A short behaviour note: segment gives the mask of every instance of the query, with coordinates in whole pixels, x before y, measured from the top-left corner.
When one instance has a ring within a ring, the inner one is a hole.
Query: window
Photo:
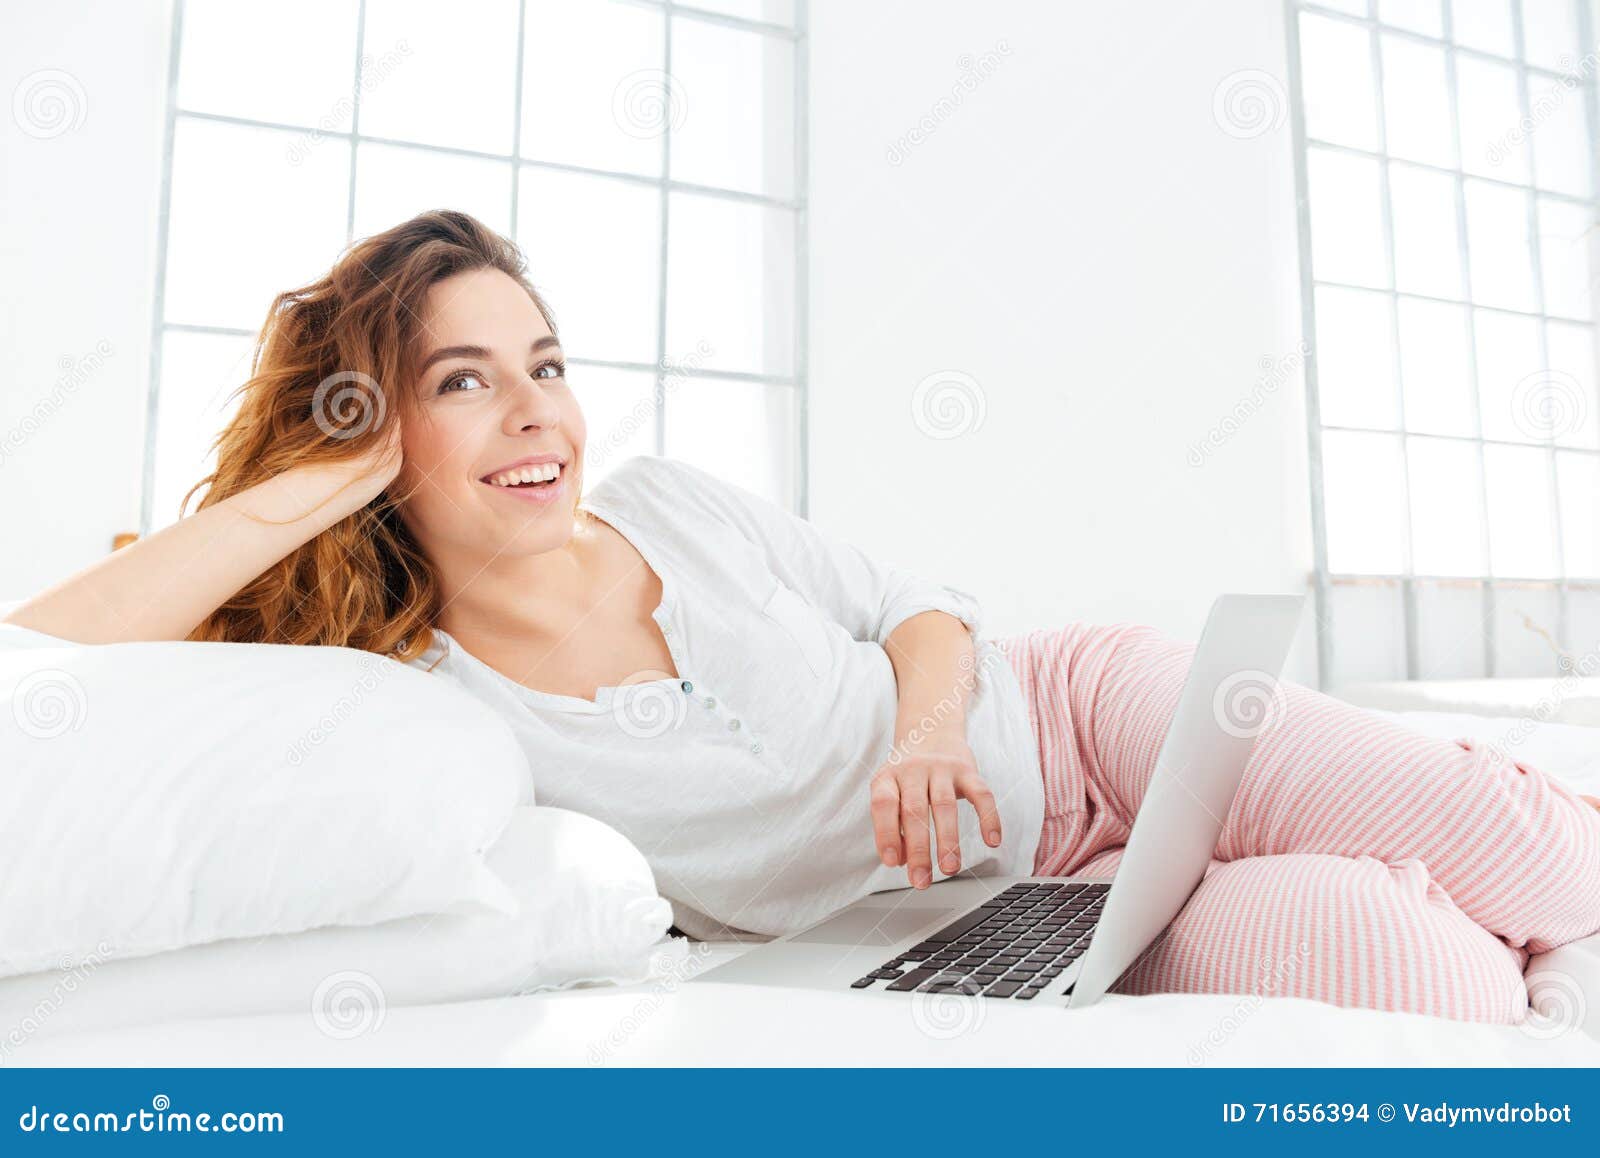
[[[323,274],[346,243],[433,207],[461,208],[516,239],[528,255],[531,277],[556,312],[574,384],[588,416],[590,481],[634,453],[678,456],[804,513],[805,367],[801,279],[805,223],[805,0],[706,0],[692,7],[659,0],[469,0],[443,7],[415,0],[176,0],[142,514],[145,532],[175,520],[183,493],[210,470],[209,442],[228,417],[229,394],[249,376],[249,352],[274,295]]]
[[[1593,301],[1595,55],[1586,5],[1574,0],[1288,0],[1291,103],[1296,144],[1316,568],[1320,677],[1324,687],[1380,679],[1547,675],[1600,663],[1600,435]]]

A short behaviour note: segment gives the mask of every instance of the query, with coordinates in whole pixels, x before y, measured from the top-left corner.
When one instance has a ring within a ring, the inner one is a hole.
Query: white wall
[[[166,70],[168,25],[162,0],[76,0],[71,6],[8,3],[0,11],[0,83],[8,112],[0,121],[0,536],[0,600],[24,597],[108,552],[115,533],[137,529]],[[34,95],[20,121],[15,109],[20,87]],[[38,75],[48,69],[71,78]]]
[[[1222,131],[1212,109],[1219,81],[1247,68],[1287,79],[1281,4],[1268,0],[1202,6],[1167,0],[1133,4],[879,0],[866,4],[813,0],[811,36],[811,509],[814,519],[874,552],[972,589],[984,602],[996,632],[1081,620],[1137,620],[1192,639],[1218,591],[1304,590],[1312,562],[1300,376],[1261,392],[1262,361],[1292,357],[1300,337],[1291,140],[1288,122],[1247,140]],[[955,370],[977,382],[987,409],[981,427],[957,439],[928,438],[913,419],[912,396],[921,378]],[[1264,402],[1234,437],[1190,466],[1189,450],[1253,393]],[[961,75],[980,71],[986,53],[993,68],[955,103]],[[1313,671],[1308,638],[1294,661],[1298,679]]]

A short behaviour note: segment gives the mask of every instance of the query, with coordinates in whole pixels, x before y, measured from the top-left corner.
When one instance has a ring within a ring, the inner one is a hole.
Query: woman
[[[1142,798],[1191,653],[1144,628],[1077,625],[997,642],[979,640],[977,610],[966,595],[881,566],[774,507],[687,466],[647,457],[621,465],[583,498],[587,430],[550,316],[513,245],[463,214],[435,211],[354,246],[322,280],[278,298],[198,511],[15,609],[9,621],[71,640],[192,639],[347,645],[388,654],[456,680],[504,712],[526,745],[540,801],[586,811],[617,826],[644,850],[682,928],[695,935],[790,932],[874,890],[958,874],[1110,875]],[[1306,689],[1287,688],[1256,748],[1208,876],[1167,934],[1122,981],[1120,990],[1272,993],[1489,1021],[1519,1021],[1527,1009],[1519,970],[1528,955],[1600,930],[1600,812],[1545,776],[1478,745],[1428,740]]]

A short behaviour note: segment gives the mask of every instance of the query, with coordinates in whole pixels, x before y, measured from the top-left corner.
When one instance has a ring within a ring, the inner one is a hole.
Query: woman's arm
[[[401,458],[398,421],[386,442],[363,456],[342,462],[294,468],[208,507],[143,540],[127,546],[0,617],[3,621],[71,641],[94,644],[131,641],[184,639],[214,611],[274,563],[376,497],[398,472]]]
[[[896,675],[898,704],[893,753],[871,780],[870,809],[880,856],[886,866],[905,864],[911,884],[918,889],[931,885],[930,814],[936,835],[940,869],[948,875],[959,871],[961,863],[957,821],[957,799],[966,798],[977,811],[985,840],[992,848],[1001,842],[1001,822],[993,795],[980,774],[966,739],[966,702],[976,682],[974,648],[966,625],[946,613],[931,611],[911,616],[894,629],[885,645]]]

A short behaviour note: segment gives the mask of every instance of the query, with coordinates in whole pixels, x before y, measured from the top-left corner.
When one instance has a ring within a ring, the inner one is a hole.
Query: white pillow
[[[185,642],[78,646],[14,626],[0,625],[0,977],[81,961],[137,956],[225,938],[295,932],[331,924],[367,924],[425,912],[514,909],[515,900],[483,860],[520,799],[532,800],[526,759],[505,721],[459,689],[392,660],[355,649]]]
[[[598,820],[556,808],[522,807],[489,855],[489,866],[507,881],[519,902],[518,914],[418,916],[367,927],[328,928],[288,935],[214,943],[132,960],[82,964],[69,969],[0,980],[0,1061],[23,1054],[29,1043],[71,1032],[97,1031],[167,1020],[298,1012],[335,1039],[376,1032],[389,1007],[514,995],[592,981],[636,981],[662,968],[662,954],[683,956],[684,943],[661,941],[671,922],[670,904],[658,896],[646,860],[626,838]]]

